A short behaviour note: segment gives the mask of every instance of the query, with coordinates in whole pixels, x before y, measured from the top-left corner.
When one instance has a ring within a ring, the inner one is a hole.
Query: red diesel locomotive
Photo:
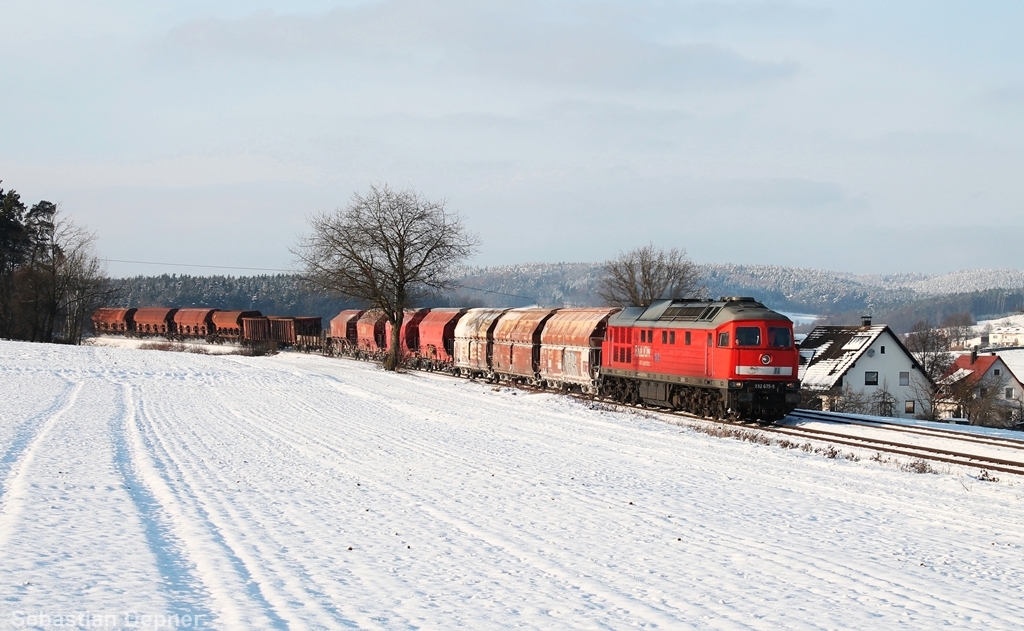
[[[798,373],[799,352],[794,345],[791,320],[749,297],[729,297],[717,301],[687,300],[659,300],[646,307],[628,308],[611,317],[602,347],[602,364],[599,377],[601,394],[626,403],[640,403],[682,410],[710,417],[777,420],[796,407],[800,400]]]

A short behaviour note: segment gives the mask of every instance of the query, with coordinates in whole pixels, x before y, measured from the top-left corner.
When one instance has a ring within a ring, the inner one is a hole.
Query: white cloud
[[[337,9],[323,16],[298,16],[264,12],[242,19],[196,19],[173,29],[167,39],[169,49],[194,55],[197,60],[217,58],[335,63],[358,61],[392,67],[396,65],[438,73],[455,72],[557,86],[573,85],[619,91],[640,89],[671,92],[688,89],[733,87],[791,78],[799,69],[793,60],[760,60],[748,58],[727,47],[698,40],[682,43],[665,43],[637,32],[631,20],[616,20],[614,15],[589,11],[583,2],[558,3],[557,16],[528,3],[424,2],[420,0],[391,0],[355,8]]]

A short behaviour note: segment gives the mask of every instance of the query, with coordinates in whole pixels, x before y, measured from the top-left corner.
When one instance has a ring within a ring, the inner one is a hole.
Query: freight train
[[[308,351],[321,349],[323,345],[322,317],[264,316],[257,310],[239,310],[227,311],[205,308],[161,308],[99,308],[92,315],[93,330],[98,335],[121,335],[131,337],[159,337],[177,341],[193,340],[214,343],[235,343],[253,346],[270,345]]]
[[[442,309],[413,311],[406,314],[401,333],[402,354],[411,367],[448,371],[456,375],[563,390],[573,390],[625,403],[681,410],[709,417],[773,421],[783,417],[800,403],[799,362],[791,320],[750,297],[724,297],[717,300],[657,300],[647,307],[567,309],[535,308],[511,309]],[[324,350],[328,354],[378,358],[384,355],[391,336],[386,317],[378,311],[346,310],[332,320]]]
[[[724,297],[717,300],[659,300],[646,307],[615,308],[421,309],[406,312],[399,335],[404,364],[411,368],[442,371],[469,378],[579,392],[624,403],[679,410],[709,417],[774,422],[796,408],[801,396],[792,320],[749,297]],[[101,309],[92,317],[97,334],[154,335],[177,339],[195,338],[251,344],[270,342],[303,350],[321,349],[327,355],[379,359],[387,352],[392,333],[387,318],[380,311],[346,310],[331,320],[329,330],[321,333],[321,318],[267,318],[256,312],[183,309]]]

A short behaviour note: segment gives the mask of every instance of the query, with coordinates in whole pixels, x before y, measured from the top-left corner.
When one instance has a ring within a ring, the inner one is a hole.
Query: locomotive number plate
[[[776,389],[776,384],[772,383],[753,383],[751,388],[760,390],[765,389],[772,389],[772,390]]]

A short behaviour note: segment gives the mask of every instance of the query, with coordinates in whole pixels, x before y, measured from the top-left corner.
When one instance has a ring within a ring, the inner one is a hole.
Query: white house
[[[934,386],[924,373],[920,365],[892,330],[886,325],[872,325],[870,319],[865,318],[860,326],[817,326],[800,345],[800,379],[805,390],[819,393],[823,409],[839,410],[895,417],[913,418],[925,412],[930,400],[928,394]]]
[[[948,394],[958,390],[962,393],[969,392],[970,398],[959,400],[952,396],[947,397],[941,403],[944,413],[950,416],[967,417],[973,421],[984,420],[989,424],[996,423],[1006,424],[1016,420],[1024,409],[1024,386],[1004,360],[994,352],[981,355],[975,352],[957,357],[940,383],[944,393]],[[974,403],[984,399],[992,402],[992,409],[988,411],[973,409]],[[993,417],[988,419],[972,419],[972,411]],[[965,388],[958,388],[958,384],[963,384]]]

